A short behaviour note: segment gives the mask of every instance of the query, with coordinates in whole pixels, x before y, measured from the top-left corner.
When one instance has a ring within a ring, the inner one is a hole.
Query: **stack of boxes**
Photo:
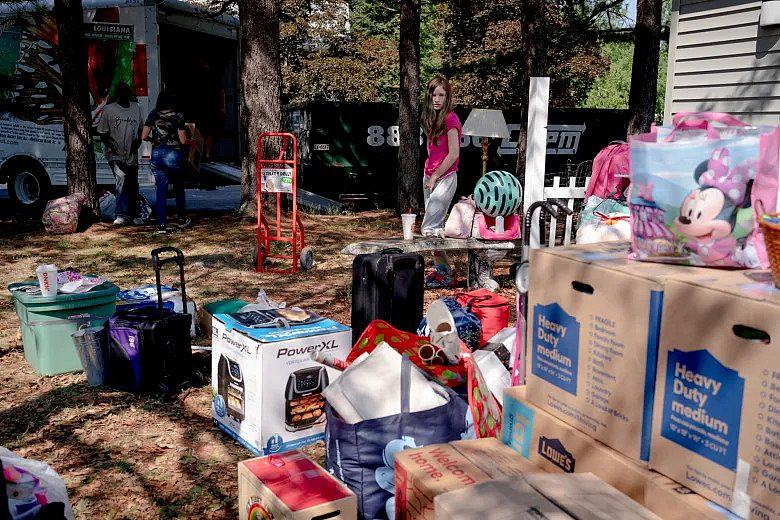
[[[780,291],[774,288],[768,272],[706,269],[628,261],[626,244],[605,244],[534,251],[531,261],[531,286],[527,332],[528,366],[526,386],[507,390],[504,402],[503,441],[526,459],[549,472],[591,472],[664,518],[780,518],[780,357],[774,347],[780,339]]]
[[[780,519],[780,358],[774,349],[780,338],[780,295],[767,272],[718,270],[628,261],[628,245],[611,243],[534,251],[531,263],[531,288],[528,310],[526,385],[505,391],[502,442],[490,438],[403,450],[394,456],[396,519],[464,519],[534,517],[564,518],[763,519]],[[241,330],[221,316],[213,320],[219,349],[232,356],[290,346],[274,342],[289,338],[259,338],[256,331]],[[270,445],[264,428],[246,430],[231,430],[261,453],[282,450],[323,435],[319,424],[300,437]],[[331,507],[332,518],[351,518],[356,508],[347,491],[317,502],[318,514]],[[343,354],[349,347],[342,338],[347,328],[333,324],[334,330],[314,330],[300,345],[321,341]],[[269,389],[244,386],[245,398],[267,405]],[[247,420],[224,413],[220,426],[226,429]],[[271,360],[241,360],[255,371],[258,364],[268,373]],[[223,401],[226,411],[240,408],[226,387]],[[270,421],[264,409],[263,420],[279,430],[282,414]],[[286,372],[311,367],[300,361],[291,364]],[[279,496],[276,490],[262,500],[269,505]],[[257,467],[254,472],[257,482],[268,483]],[[274,388],[281,389],[281,379],[274,378]],[[232,374],[229,363],[222,371]]]

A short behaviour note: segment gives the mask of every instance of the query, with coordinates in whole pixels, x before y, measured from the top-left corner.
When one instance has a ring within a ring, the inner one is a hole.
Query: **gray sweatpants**
[[[425,212],[421,227],[421,232],[424,236],[427,234],[435,234],[436,231],[444,228],[445,223],[449,209],[457,188],[457,172],[454,172],[436,183],[433,190],[423,188],[425,207]],[[423,176],[423,183],[425,183],[425,176]]]

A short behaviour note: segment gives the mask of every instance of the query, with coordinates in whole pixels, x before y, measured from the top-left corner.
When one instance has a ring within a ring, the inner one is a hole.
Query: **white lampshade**
[[[465,123],[462,128],[462,133],[466,135],[482,137],[499,138],[509,138],[510,134],[505,121],[502,111],[489,109],[472,109]]]

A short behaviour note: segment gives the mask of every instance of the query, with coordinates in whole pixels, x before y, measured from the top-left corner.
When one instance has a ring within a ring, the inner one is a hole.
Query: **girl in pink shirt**
[[[423,114],[423,125],[427,140],[428,157],[425,163],[423,180],[424,188],[425,213],[421,227],[422,236],[439,236],[444,238],[444,226],[448,211],[457,187],[457,175],[462,127],[458,117],[452,110],[453,104],[450,84],[444,77],[436,76],[428,83]],[[435,269],[426,279],[428,287],[450,287],[455,285],[455,279],[445,251],[434,251]]]

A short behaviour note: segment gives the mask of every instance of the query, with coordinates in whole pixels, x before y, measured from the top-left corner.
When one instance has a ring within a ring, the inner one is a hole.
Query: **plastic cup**
[[[36,270],[41,291],[41,295],[45,297],[51,297],[56,296],[58,288],[57,277],[57,266],[50,264],[49,264],[39,266]]]
[[[401,214],[403,233],[403,240],[413,240],[414,232],[414,226],[416,219],[416,214],[407,213],[409,214]]]

